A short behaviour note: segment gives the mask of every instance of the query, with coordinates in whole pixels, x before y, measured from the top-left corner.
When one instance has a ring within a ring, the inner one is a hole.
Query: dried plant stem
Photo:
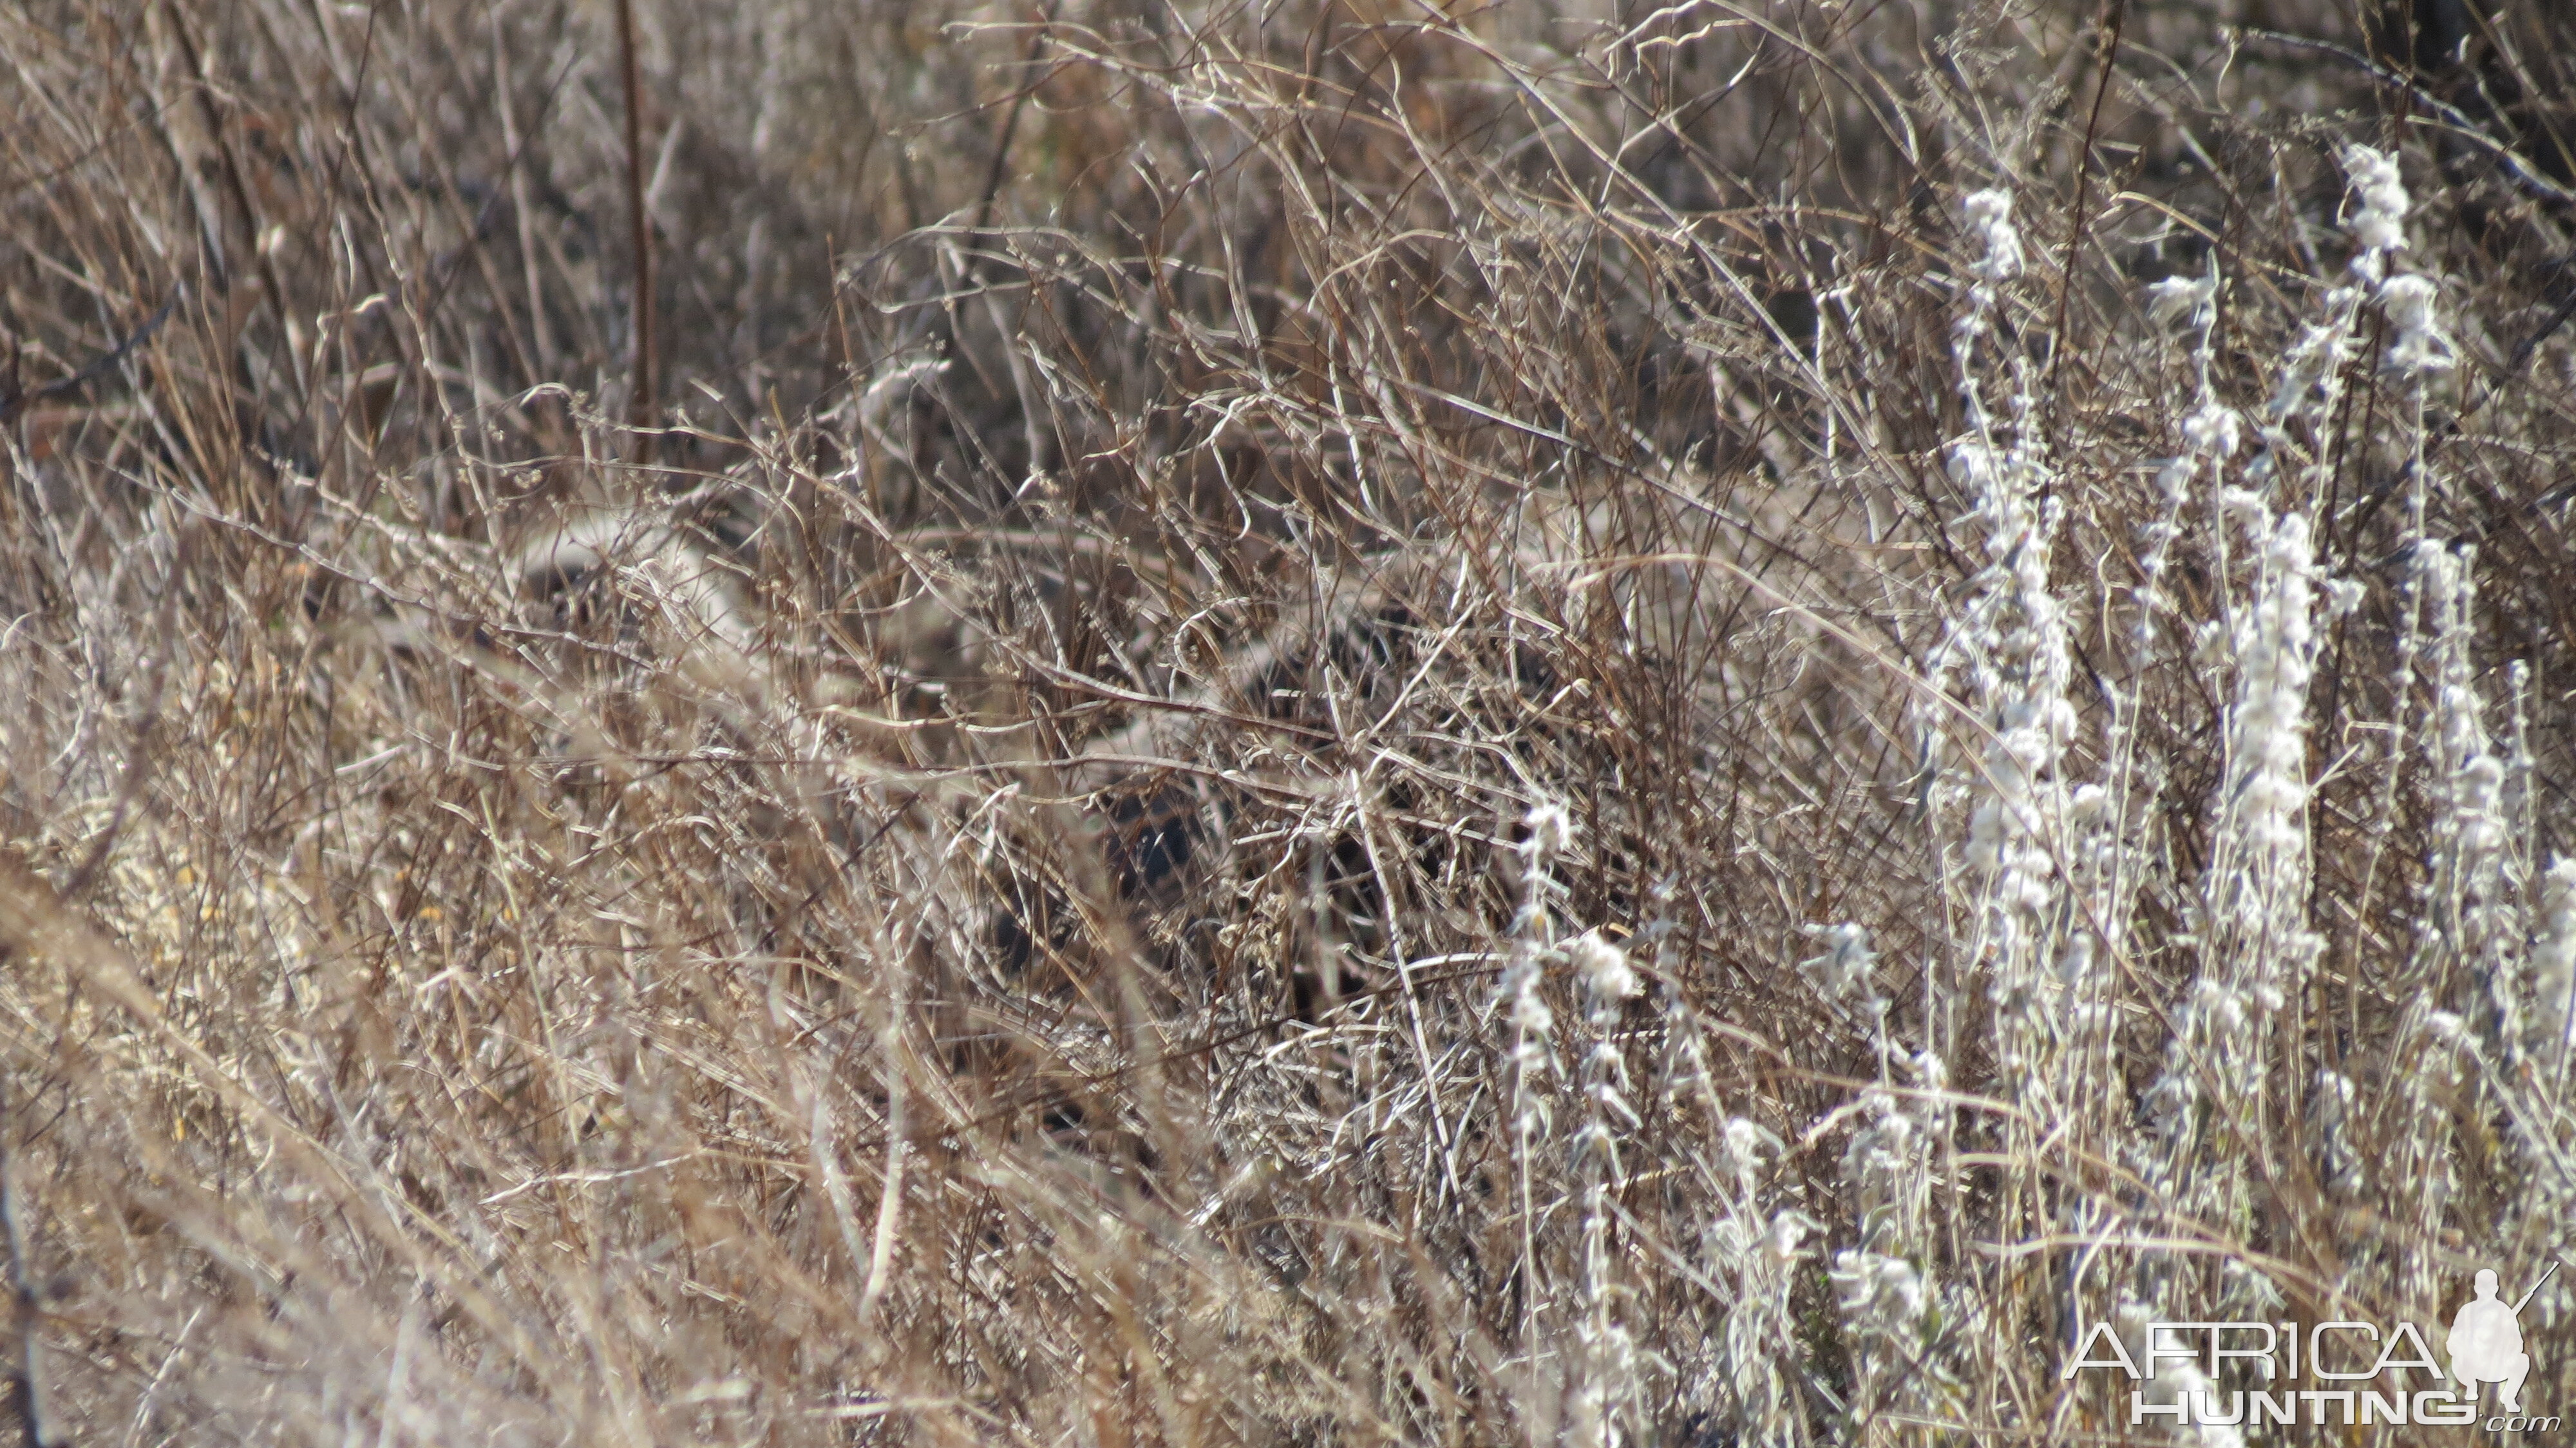
[[[657,426],[658,374],[656,291],[651,225],[647,204],[642,108],[643,96],[633,0],[615,0],[624,113],[625,186],[632,253],[631,300],[632,368],[629,422],[638,431],[633,443],[635,460],[649,462],[653,453],[653,430]]]
[[[11,1297],[18,1350],[12,1365],[16,1414],[26,1448],[52,1448],[59,1442],[45,1406],[40,1304],[31,1266],[26,1204],[18,1185],[19,1154],[11,1141],[0,1135],[0,1234],[5,1236],[7,1254],[7,1283]],[[0,1132],[6,1132],[13,1104],[5,1074],[0,1074]]]

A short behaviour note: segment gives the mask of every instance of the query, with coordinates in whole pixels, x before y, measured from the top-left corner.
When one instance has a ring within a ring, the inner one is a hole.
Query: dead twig
[[[631,284],[632,374],[629,416],[636,433],[634,443],[637,461],[651,461],[658,389],[657,322],[651,229],[647,206],[642,133],[642,86],[632,0],[618,0],[616,10],[624,106],[625,180],[629,227],[633,251]]]
[[[4,1137],[0,1137],[0,1234],[6,1237],[8,1283],[19,1347],[11,1367],[16,1413],[23,1443],[30,1448],[53,1448],[62,1441],[47,1413],[44,1401],[40,1297],[32,1274],[26,1203],[18,1188],[18,1154]],[[0,1072],[0,1124],[5,1124],[10,1116],[7,1076]]]
[[[14,420],[26,407],[72,393],[119,366],[158,331],[173,312],[179,294],[175,291],[152,315],[109,350],[68,376],[30,389],[14,390],[0,397],[0,425]]]

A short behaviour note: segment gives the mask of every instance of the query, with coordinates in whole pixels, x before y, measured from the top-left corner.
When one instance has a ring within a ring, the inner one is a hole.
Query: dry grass
[[[2568,1089],[2576,638],[2565,485],[2576,446],[2573,33],[2542,12],[2423,35],[2479,6],[1901,4],[884,6],[639,4],[633,151],[614,5],[32,2],[0,14],[0,420],[0,1067],[20,1424],[52,1443],[1643,1443],[2139,1440],[2122,1393],[2057,1371],[2080,1325],[2113,1317],[2446,1320],[2479,1264],[2522,1284],[2576,1251],[2576,1104]],[[2540,1413],[2576,1389],[2576,1270],[2524,1312]],[[2348,144],[2398,157],[2407,250],[2371,252]],[[2426,323],[2347,265],[2434,282]]]

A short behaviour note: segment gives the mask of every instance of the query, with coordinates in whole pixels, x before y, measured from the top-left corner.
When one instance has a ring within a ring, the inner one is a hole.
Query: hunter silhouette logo
[[[2508,1414],[2521,1414],[2520,1392],[2532,1365],[2525,1350],[2518,1320],[2521,1311],[2558,1270],[2554,1261],[2538,1282],[2510,1307],[2497,1298],[2498,1273],[2482,1268],[2474,1278],[2476,1296],[2458,1309],[2447,1337],[2454,1377],[2463,1387],[2463,1396],[2474,1403],[2484,1383],[2502,1383],[2501,1405]]]
[[[2447,1374],[2426,1333],[2413,1322],[2210,1320],[2138,1322],[2144,1314],[2126,1310],[2119,1321],[2096,1321],[2081,1329],[2060,1380],[2091,1371],[2113,1371],[2130,1381],[2128,1426],[2138,1427],[2160,1418],[2177,1428],[2287,1426],[2471,1426],[2511,1434],[2558,1432],[2564,1419],[2527,1411],[2521,1393],[2534,1368],[2518,1317],[2554,1276],[2555,1262],[2516,1301],[2502,1300],[2496,1270],[2480,1270],[2474,1276],[2474,1295],[2454,1312],[2446,1336]],[[2487,1384],[2501,1386],[2492,1409],[2479,1402]]]

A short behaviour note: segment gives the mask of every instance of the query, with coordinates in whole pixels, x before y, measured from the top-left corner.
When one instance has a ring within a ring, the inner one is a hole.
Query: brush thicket
[[[2462,50],[2293,0],[2225,33],[2193,6],[1632,7],[636,5],[635,152],[612,9],[564,3],[189,7],[41,0],[1,15],[5,487],[0,487],[0,1118],[26,1421],[62,1443],[1801,1443],[2129,1436],[2126,1393],[2058,1372],[2083,1324],[2157,1319],[2446,1320],[2478,1265],[2525,1284],[2576,1243],[2567,503],[2570,360],[2565,22],[2506,16]],[[2523,1313],[2544,1412],[2576,1388],[2576,1271]]]

